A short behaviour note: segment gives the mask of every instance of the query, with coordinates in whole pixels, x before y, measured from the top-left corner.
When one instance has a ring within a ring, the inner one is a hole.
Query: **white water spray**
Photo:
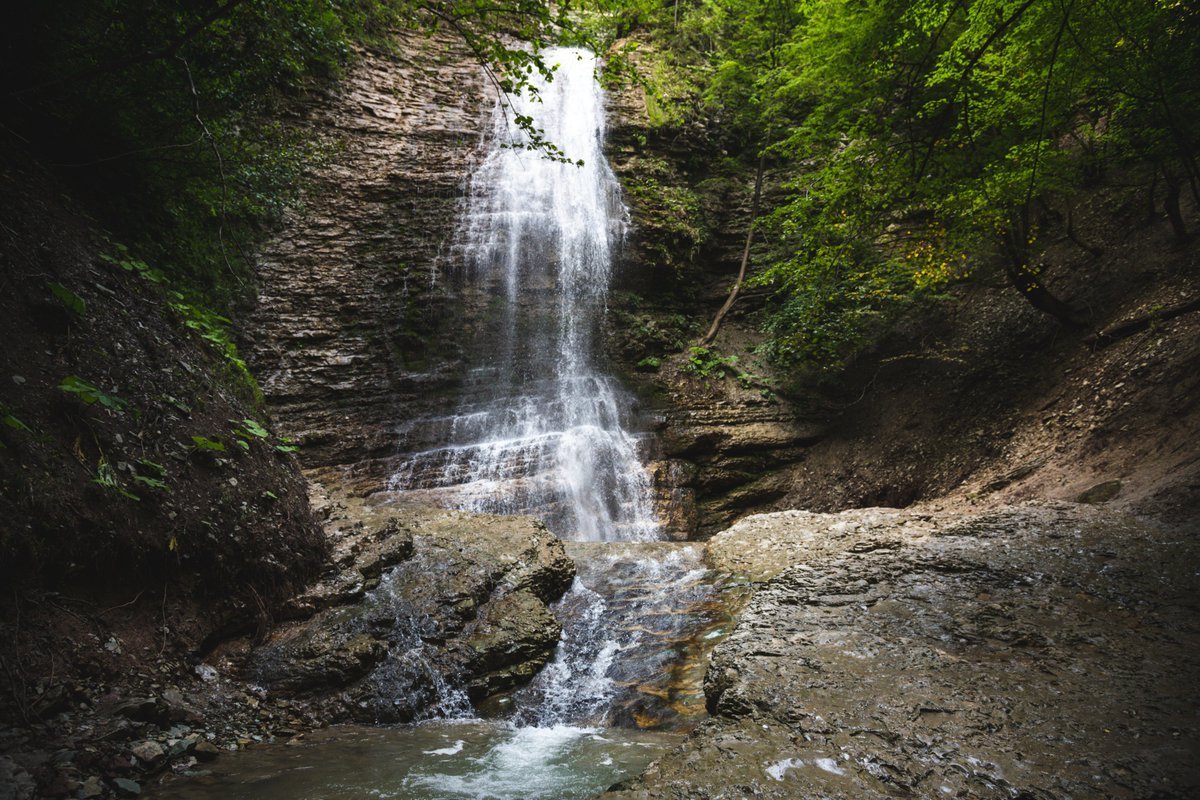
[[[639,456],[639,440],[629,429],[633,398],[597,367],[596,339],[609,287],[613,250],[625,232],[627,217],[616,180],[601,150],[605,122],[602,91],[594,78],[595,57],[584,51],[561,48],[546,53],[547,64],[556,65],[553,82],[535,78],[532,91],[514,99],[512,111],[496,108],[490,152],[474,176],[461,234],[461,248],[470,286],[491,298],[472,354],[473,362],[459,413],[426,423],[425,439],[438,445],[406,456],[394,479],[393,488],[422,491],[467,511],[538,514],[563,538],[587,541],[657,539],[649,475]],[[526,136],[512,121],[514,113],[532,117],[556,146],[584,164],[562,163],[520,146]]]

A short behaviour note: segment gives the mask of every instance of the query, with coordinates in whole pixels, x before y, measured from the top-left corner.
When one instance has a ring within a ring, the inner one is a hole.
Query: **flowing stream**
[[[731,622],[724,599],[739,588],[704,568],[699,547],[662,541],[645,459],[651,440],[637,429],[634,397],[603,369],[597,343],[614,257],[628,224],[619,186],[602,152],[605,118],[602,92],[594,77],[595,58],[588,52],[561,48],[546,54],[556,69],[553,81],[540,81],[508,111],[497,108],[487,156],[474,174],[460,230],[461,284],[484,310],[463,334],[469,370],[455,407],[443,416],[413,421],[404,431],[406,453],[390,487],[407,499],[480,512],[537,515],[567,544],[579,575],[556,609],[564,629],[554,660],[523,690],[494,702],[486,721],[477,719],[461,702],[435,710],[435,716],[450,718],[385,730],[347,729],[302,746],[246,755],[241,775],[217,781],[226,797],[585,798],[644,768],[669,741],[704,714],[702,687],[704,657]],[[528,115],[573,162],[567,164],[524,148],[512,114]]]
[[[565,627],[555,658],[514,700],[509,723],[525,743],[523,772],[531,776],[544,772],[565,742],[591,737],[599,727],[671,728],[704,712],[698,672],[680,665],[721,631],[718,581],[703,566],[698,548],[660,542],[650,477],[644,461],[650,438],[637,432],[634,397],[603,369],[597,345],[616,251],[629,223],[618,183],[602,151],[606,112],[592,53],[561,48],[546,55],[556,72],[552,81],[537,80],[508,113],[497,109],[487,156],[474,175],[459,238],[465,286],[488,302],[467,353],[470,370],[455,413],[418,423],[409,429],[409,453],[394,477],[393,489],[467,510],[538,515],[560,537],[568,540],[580,574],[556,610]],[[516,114],[531,117],[568,160],[554,159],[518,146],[525,138],[512,121]],[[494,796],[540,797],[528,788]],[[488,784],[487,761],[475,789]],[[493,796],[466,792],[446,796]]]

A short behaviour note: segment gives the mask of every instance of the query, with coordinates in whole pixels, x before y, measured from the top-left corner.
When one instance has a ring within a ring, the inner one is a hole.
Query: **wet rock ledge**
[[[611,790],[606,799],[767,797],[774,798],[1186,798],[1200,796],[1200,719],[1195,689],[1200,685],[1200,551],[1195,530],[1154,527],[1068,505],[1011,507],[981,514],[870,509],[826,515],[793,511],[749,517],[712,539],[707,553],[713,566],[751,575],[756,591],[732,636],[713,651],[704,689],[712,718],[639,778]]]
[[[531,678],[552,656],[562,630],[548,606],[567,590],[576,572],[560,541],[535,519],[394,506],[374,508],[359,499],[339,502],[327,527],[334,546],[333,567],[321,582],[291,602],[283,614],[294,619],[276,629],[268,641],[249,655],[246,672],[272,694],[300,702],[323,718],[332,721],[405,722],[439,707],[454,707],[508,690]]]

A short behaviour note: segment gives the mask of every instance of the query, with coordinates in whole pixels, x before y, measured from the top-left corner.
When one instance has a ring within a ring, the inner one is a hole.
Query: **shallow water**
[[[626,776],[637,774],[679,739],[680,735],[559,725],[550,727],[515,727],[504,722],[472,721],[430,722],[390,728],[339,726],[313,732],[296,744],[264,746],[216,761],[211,775],[185,780],[175,779],[150,796],[170,800],[358,800],[573,800],[595,796]]]

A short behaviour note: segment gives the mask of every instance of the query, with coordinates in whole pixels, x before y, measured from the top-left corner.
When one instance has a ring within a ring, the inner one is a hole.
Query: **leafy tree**
[[[541,0],[92,0],[46,0],[12,9],[0,34],[0,123],[6,136],[21,140],[45,162],[61,171],[105,218],[105,222],[151,262],[214,299],[227,301],[241,291],[245,263],[240,250],[292,200],[304,163],[323,155],[315,144],[279,120],[306,92],[336,79],[353,60],[356,45],[387,47],[396,27],[450,31],[472,51],[504,92],[520,91],[534,73],[550,74],[539,53],[569,23],[563,10]],[[532,145],[550,151],[552,147],[528,121],[525,125]]]
[[[1013,286],[1034,305],[1072,328],[1088,324],[1080,311],[1050,292],[1034,256],[1045,209],[1112,169],[1152,165],[1165,187],[1164,205],[1178,237],[1188,236],[1178,197],[1189,189],[1200,200],[1196,154],[1200,125],[1200,11],[1179,0],[801,0],[700,0],[656,37],[706,62],[699,74],[708,113],[734,132],[747,162],[766,152],[783,180],[784,199],[764,214],[772,245],[753,280],[776,289],[769,350],[783,361],[837,364],[864,342],[899,308],[968,276],[976,265],[994,253]],[[699,32],[688,40],[678,30]]]

